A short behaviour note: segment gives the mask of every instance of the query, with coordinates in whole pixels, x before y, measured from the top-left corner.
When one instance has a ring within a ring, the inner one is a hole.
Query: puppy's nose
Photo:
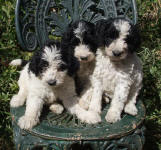
[[[56,80],[49,80],[48,83],[50,86],[55,86],[56,84]]]
[[[88,60],[88,57],[80,57],[81,60],[86,60],[84,61]]]
[[[123,52],[117,51],[112,51],[113,55],[117,57],[119,57],[122,53]]]

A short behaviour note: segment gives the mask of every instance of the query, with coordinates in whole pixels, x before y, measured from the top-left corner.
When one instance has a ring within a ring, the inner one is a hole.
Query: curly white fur
[[[94,112],[101,113],[102,96],[105,92],[112,100],[111,105],[105,117],[108,122],[113,123],[121,119],[121,114],[123,110],[127,113],[131,115],[137,115],[137,109],[135,105],[137,96],[142,86],[142,81],[143,75],[142,70],[142,66],[139,58],[137,57],[135,52],[132,53],[128,47],[128,42],[125,41],[129,34],[130,28],[131,30],[131,26],[127,21],[119,19],[116,23],[114,19],[114,25],[116,29],[117,29],[119,33],[118,37],[111,41],[112,42],[108,45],[103,46],[97,50],[96,55],[96,65],[93,73],[90,78],[91,84],[90,88],[86,90],[82,96],[80,101],[83,102],[82,107],[89,110]],[[119,56],[114,52],[119,52]],[[88,99],[86,102],[86,97]],[[135,37],[138,38],[140,37]]]
[[[142,70],[142,66],[139,59],[136,55],[137,54],[129,54],[129,56],[124,61],[116,63],[111,62],[108,56],[105,55],[104,50],[98,49],[97,53],[96,62],[96,67],[93,74],[91,78],[92,85],[85,94],[84,97],[91,97],[92,94],[91,102],[89,106],[89,111],[94,111],[101,114],[102,93],[103,94],[104,90],[109,96],[112,100],[110,108],[106,116],[106,120],[109,122],[113,123],[121,119],[120,115],[123,109],[127,113],[132,115],[136,115],[137,113],[137,109],[135,105],[136,103],[136,98],[140,89],[141,89],[142,85],[142,77],[143,75]],[[87,92],[90,91],[92,92]]]
[[[22,129],[31,129],[31,128],[39,123],[39,119],[44,103],[51,104],[50,109],[54,112],[58,114],[62,113],[64,107],[55,103],[56,99],[61,99],[63,103],[65,108],[72,114],[76,114],[79,119],[84,122],[89,123],[96,123],[100,121],[101,121],[100,116],[96,113],[91,111],[87,111],[82,108],[78,104],[78,100],[77,96],[75,92],[75,85],[74,81],[72,77],[68,76],[66,71],[60,71],[58,70],[58,66],[62,63],[60,58],[61,58],[59,53],[56,49],[56,47],[52,47],[52,52],[50,48],[46,47],[44,51],[43,58],[45,60],[49,62],[49,67],[45,70],[42,72],[41,76],[36,76],[33,72],[29,71],[29,62],[24,68],[21,72],[20,77],[18,81],[19,89],[20,87],[18,94],[14,96],[13,97],[10,102],[11,107],[18,107],[24,105],[24,104],[26,100],[26,110],[24,116],[23,116],[19,119],[18,124]],[[56,80],[57,85],[56,86],[52,86],[47,83],[51,80]]]

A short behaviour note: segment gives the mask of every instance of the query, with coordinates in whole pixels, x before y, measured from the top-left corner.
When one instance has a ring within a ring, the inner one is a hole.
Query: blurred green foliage
[[[142,45],[140,50],[138,54],[141,58],[143,63],[144,75],[143,87],[140,96],[143,100],[145,104],[147,112],[145,123],[147,129],[146,134],[146,142],[144,150],[161,150],[161,0],[137,0],[139,16],[139,25],[141,29],[142,41]],[[14,21],[14,11],[16,0],[0,0],[0,150],[13,150],[12,136],[11,117],[9,111],[9,102],[11,98],[18,90],[17,81],[19,74],[18,69],[16,68],[9,67],[8,64],[10,61],[16,58],[21,58],[28,59],[31,55],[31,53],[23,52],[18,43],[16,37]]]
[[[159,0],[137,0],[139,16],[139,22],[141,30],[142,36],[142,45],[141,50],[139,54],[142,60],[143,64],[144,77],[143,86],[141,94],[140,94],[143,100],[146,107],[147,115],[145,122],[146,128],[147,128],[146,133],[146,143],[144,149],[145,150],[161,150],[161,1]]]

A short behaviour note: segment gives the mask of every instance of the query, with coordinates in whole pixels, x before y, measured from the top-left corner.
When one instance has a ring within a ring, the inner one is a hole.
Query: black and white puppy
[[[77,63],[73,62],[72,56],[67,56],[65,52],[61,48],[59,43],[51,43],[47,46],[46,46],[41,50],[36,52],[32,58],[25,66],[21,72],[20,77],[18,82],[19,86],[19,91],[17,95],[13,96],[10,103],[11,107],[17,107],[21,106],[26,102],[26,110],[24,116],[21,117],[18,122],[19,126],[23,129],[29,129],[36,125],[39,121],[39,119],[43,105],[47,103],[51,104],[50,109],[54,112],[60,114],[63,110],[63,106],[59,104],[54,102],[58,99],[62,100],[64,107],[72,114],[76,114],[79,119],[84,122],[91,123],[95,123],[100,121],[100,117],[96,114],[96,115],[92,112],[82,109],[78,104],[78,99],[76,95],[75,89],[75,85],[74,80],[72,76],[75,71],[76,73],[77,67]],[[11,65],[15,63],[16,61],[12,62],[11,61]],[[68,59],[65,58],[68,57]]]
[[[106,116],[106,121],[113,123],[121,119],[121,114],[123,110],[127,113],[131,115],[137,115],[137,109],[135,105],[137,96],[142,86],[142,77],[143,79],[142,67],[140,59],[136,55],[135,51],[139,48],[140,44],[140,38],[139,33],[136,26],[131,24],[130,22],[124,19],[119,18],[115,19],[112,19],[99,21],[96,26],[97,30],[97,37],[99,45],[96,55],[96,66],[92,75],[91,80],[92,84],[91,89],[91,97],[89,93],[86,94],[91,98],[91,102],[89,106],[89,110],[94,111],[100,114],[101,110],[102,96],[104,92],[112,99],[111,104]]]
[[[77,21],[69,25],[66,32],[63,34],[62,41],[63,46],[64,44],[64,49],[67,49],[69,53],[73,53],[73,54],[78,60],[80,64],[80,67],[75,77],[76,84],[77,90],[78,95],[80,96],[88,89],[90,85],[90,81],[89,78],[90,76],[93,72],[95,65],[95,55],[97,48],[96,33],[94,24],[86,21],[80,20],[81,21]],[[84,102],[80,100],[80,105],[85,105],[82,107],[85,107],[86,101],[84,104]]]
[[[82,20],[81,20],[70,24],[67,29],[67,31],[63,34],[62,39],[62,44],[64,47],[64,49],[69,49],[67,50],[74,54],[74,55],[81,63],[85,62],[84,63],[92,61],[95,57],[96,49],[97,51],[97,46],[95,32],[95,25],[92,23]]]

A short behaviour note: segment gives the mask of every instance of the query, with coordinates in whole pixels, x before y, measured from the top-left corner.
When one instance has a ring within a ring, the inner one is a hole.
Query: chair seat
[[[60,115],[57,115],[51,112],[45,107],[42,113],[43,115],[41,116],[40,123],[32,129],[30,130],[25,130],[25,131],[34,136],[36,136],[47,139],[62,140],[78,141],[83,140],[107,140],[111,139],[120,138],[129,134],[136,130],[143,121],[145,117],[145,109],[143,103],[139,100],[137,104],[138,111],[138,115],[136,116],[132,116],[127,114],[123,114],[121,120],[113,124],[107,123],[105,119],[105,116],[109,107],[109,103],[104,107],[101,115],[102,119],[102,122],[97,124],[91,125],[80,122],[76,117],[77,116],[73,116],[66,112]],[[11,112],[13,121],[16,125],[17,123],[19,118],[23,115],[25,110],[25,106],[17,108],[11,108]]]

